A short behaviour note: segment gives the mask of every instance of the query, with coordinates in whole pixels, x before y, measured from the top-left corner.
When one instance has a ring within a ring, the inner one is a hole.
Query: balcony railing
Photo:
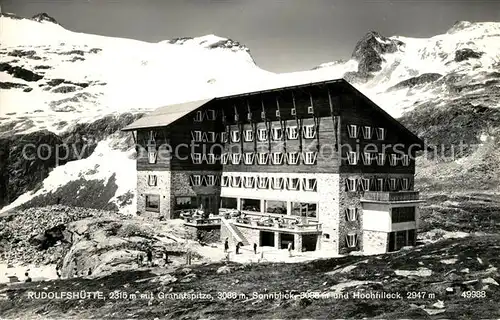
[[[415,191],[408,191],[388,192],[366,191],[362,197],[361,201],[369,201],[392,202],[396,202],[415,201],[419,201],[419,192]]]
[[[186,217],[185,219],[184,217],[185,224],[187,224],[195,226],[216,226],[221,224],[221,219],[220,217],[200,218],[196,218]]]
[[[234,223],[237,225],[266,229],[272,229],[281,231],[296,232],[321,232],[322,228],[322,225],[316,221],[311,221],[310,219],[294,216],[290,216],[271,214],[267,214],[243,211],[241,216],[233,218]]]

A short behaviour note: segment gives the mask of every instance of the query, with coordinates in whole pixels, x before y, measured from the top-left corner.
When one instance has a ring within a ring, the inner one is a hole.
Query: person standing
[[[165,266],[169,263],[168,258],[168,252],[166,249],[163,254],[163,257]]]
[[[229,242],[227,237],[226,237],[224,245],[224,252],[227,252],[229,249]]]
[[[253,244],[254,254],[257,254],[257,244],[255,243]]]
[[[236,254],[239,254],[240,244],[240,243],[239,241],[236,245]]]
[[[153,254],[151,250],[151,249],[148,248],[147,253],[147,257],[148,265],[151,266],[152,266],[153,260]]]

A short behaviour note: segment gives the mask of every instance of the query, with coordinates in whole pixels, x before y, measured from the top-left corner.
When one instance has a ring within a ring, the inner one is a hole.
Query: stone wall
[[[189,239],[202,242],[209,243],[216,243],[220,242],[221,238],[221,227],[206,227],[202,228],[190,226],[185,226],[186,231],[186,235]]]
[[[160,210],[159,215],[170,219],[171,196],[170,198],[171,188],[171,173],[168,171],[137,171],[137,212],[140,214],[150,214],[146,210],[146,195],[150,194],[152,195],[160,195]],[[148,186],[148,175],[157,175],[157,186]],[[155,212],[150,213],[153,215],[159,214]]]
[[[378,173],[373,174],[346,173],[340,174],[339,185],[339,253],[344,254],[354,250],[364,251],[364,241],[368,239],[363,235],[364,231],[363,224],[363,218],[364,214],[362,205],[360,201],[363,194],[363,191],[349,192],[345,190],[345,180],[350,177],[355,178],[408,178],[410,181],[410,185],[413,189],[414,182],[413,184],[414,178],[413,174],[400,174]],[[355,232],[358,236],[358,244],[356,248],[348,248],[345,238],[348,232]],[[353,222],[347,222],[345,215],[345,210],[348,208],[358,208],[358,214],[357,221]],[[364,227],[369,228],[369,225]]]
[[[372,231],[364,230],[363,235],[363,253],[368,255],[373,254],[379,254],[386,253],[388,249],[388,233],[384,232]]]

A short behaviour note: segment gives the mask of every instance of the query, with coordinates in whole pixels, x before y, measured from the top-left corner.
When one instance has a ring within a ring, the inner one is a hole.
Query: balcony
[[[183,219],[185,220],[184,224],[188,226],[200,227],[219,226],[221,225],[221,218],[219,217],[201,218],[197,218],[187,217]]]
[[[381,202],[385,203],[408,202],[424,202],[419,199],[419,192],[415,191],[408,191],[388,192],[366,191],[360,200],[363,202]]]
[[[242,211],[241,216],[231,218],[234,224],[234,225],[242,227],[278,232],[301,233],[321,233],[322,229],[322,225],[316,221],[310,219],[293,216],[271,214]]]

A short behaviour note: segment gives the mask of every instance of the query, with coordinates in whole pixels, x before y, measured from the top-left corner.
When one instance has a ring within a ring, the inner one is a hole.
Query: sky
[[[0,0],[2,11],[28,17],[40,12],[46,12],[66,28],[75,31],[109,36],[129,38],[153,42],[180,37],[193,37],[211,34],[233,39],[249,47],[253,58],[260,67],[275,72],[286,72],[310,69],[322,63],[343,59],[349,59],[356,44],[368,31],[375,30],[386,36],[398,35],[414,37],[428,37],[445,32],[458,20],[479,21],[500,21],[500,0],[442,0],[438,1],[424,0],[288,0]]]

